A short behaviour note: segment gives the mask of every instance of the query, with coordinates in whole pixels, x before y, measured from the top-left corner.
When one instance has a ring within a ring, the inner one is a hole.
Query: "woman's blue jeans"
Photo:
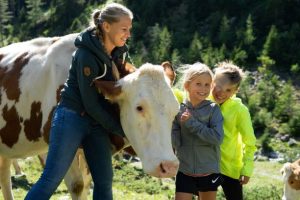
[[[88,116],[82,116],[78,113],[63,106],[59,105],[56,109],[53,117],[49,145],[49,149],[45,167],[41,176],[35,185],[30,190],[25,198],[27,200],[48,200],[55,191],[63,179],[75,156],[77,149],[82,145],[85,155],[94,183],[93,199],[98,200],[112,200],[112,180],[113,176],[111,154],[111,146],[109,136],[109,134],[102,126],[93,124],[92,123]]]

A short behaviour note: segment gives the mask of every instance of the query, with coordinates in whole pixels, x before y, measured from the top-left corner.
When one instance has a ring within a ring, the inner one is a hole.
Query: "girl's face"
[[[216,74],[214,79],[214,83],[212,85],[212,93],[213,97],[216,102],[216,103],[221,104],[223,103],[236,93],[238,89],[238,87],[236,84],[232,84],[228,78],[223,74]]]
[[[109,24],[110,23],[105,23],[103,24],[104,32],[104,45],[105,43],[107,49],[110,50],[117,46],[118,47],[124,46],[128,38],[131,36],[130,31],[132,27],[132,20],[127,16],[122,16],[118,22]]]
[[[198,75],[191,80],[191,81],[184,84],[185,89],[188,93],[189,99],[193,106],[195,106],[199,104],[209,96],[211,87],[212,79],[210,75],[205,73],[204,74]]]

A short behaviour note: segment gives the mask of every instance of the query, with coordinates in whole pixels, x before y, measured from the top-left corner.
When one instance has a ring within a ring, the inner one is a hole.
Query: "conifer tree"
[[[151,43],[151,54],[154,61],[158,63],[168,59],[171,57],[170,49],[171,47],[171,35],[169,32],[167,27],[165,27],[161,28],[157,23],[150,31]]]
[[[251,14],[249,15],[248,16],[246,22],[246,29],[244,35],[244,44],[249,45],[250,45],[254,42],[255,38],[253,29],[253,25],[252,18]]]
[[[195,32],[189,48],[187,58],[188,56],[188,62],[191,63],[195,62],[196,61],[200,61],[201,59],[201,50],[202,52],[203,45],[200,40],[198,32]]]
[[[27,0],[25,1],[27,10],[27,14],[31,27],[33,27],[41,21],[43,14],[42,6],[45,4],[41,1],[43,0]]]
[[[228,18],[226,17],[228,16],[223,16],[221,23],[219,35],[219,39],[221,44],[227,44],[227,43],[230,39],[231,34],[230,33],[230,22]]]
[[[263,68],[267,68],[265,67],[271,66],[275,64],[275,60],[273,60],[270,56],[270,52],[274,41],[277,37],[278,33],[276,27],[273,25],[272,25],[268,34],[266,38],[266,40],[263,46],[263,48],[261,54],[258,59],[262,64],[262,66],[261,71],[262,69]]]
[[[8,9],[8,1],[4,0],[0,0],[0,43],[1,41],[0,45],[3,46],[5,45],[4,40],[6,37],[6,31],[8,27],[8,23],[9,23],[12,17],[12,15],[10,11]]]

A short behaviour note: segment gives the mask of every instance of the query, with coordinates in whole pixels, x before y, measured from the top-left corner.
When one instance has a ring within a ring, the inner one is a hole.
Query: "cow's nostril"
[[[162,172],[165,173],[166,173],[166,170],[164,168],[162,163],[160,163],[160,167]]]

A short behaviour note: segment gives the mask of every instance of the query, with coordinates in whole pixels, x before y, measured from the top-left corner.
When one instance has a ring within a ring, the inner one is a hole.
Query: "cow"
[[[285,163],[281,169],[281,172],[283,177],[284,185],[284,189],[283,193],[282,200],[300,200],[300,159],[298,159],[298,160],[292,163],[289,162]]]
[[[59,101],[59,94],[62,87],[67,78],[72,54],[75,50],[74,41],[78,33],[57,37],[42,37],[23,42],[16,43],[0,48],[0,154],[0,185],[5,200],[13,200],[10,176],[10,166],[13,159],[43,154],[47,152],[51,119],[55,107]],[[179,105],[172,92],[170,85],[172,77],[166,74],[161,66],[148,63],[134,70],[131,65],[126,65],[120,73],[123,77],[116,82],[107,82],[99,81],[94,83],[106,97],[119,106],[120,118],[126,137],[140,158],[145,172],[156,177],[171,177],[176,174],[178,167],[178,161],[172,150],[170,138],[172,120],[178,111]],[[85,180],[77,180],[80,176],[79,166],[83,166],[84,155],[79,150],[66,176],[65,181],[73,199],[86,199],[87,192],[83,190]],[[126,142],[121,138],[112,138],[111,140],[115,150],[121,150]],[[171,69],[168,64],[163,64],[165,71]]]

